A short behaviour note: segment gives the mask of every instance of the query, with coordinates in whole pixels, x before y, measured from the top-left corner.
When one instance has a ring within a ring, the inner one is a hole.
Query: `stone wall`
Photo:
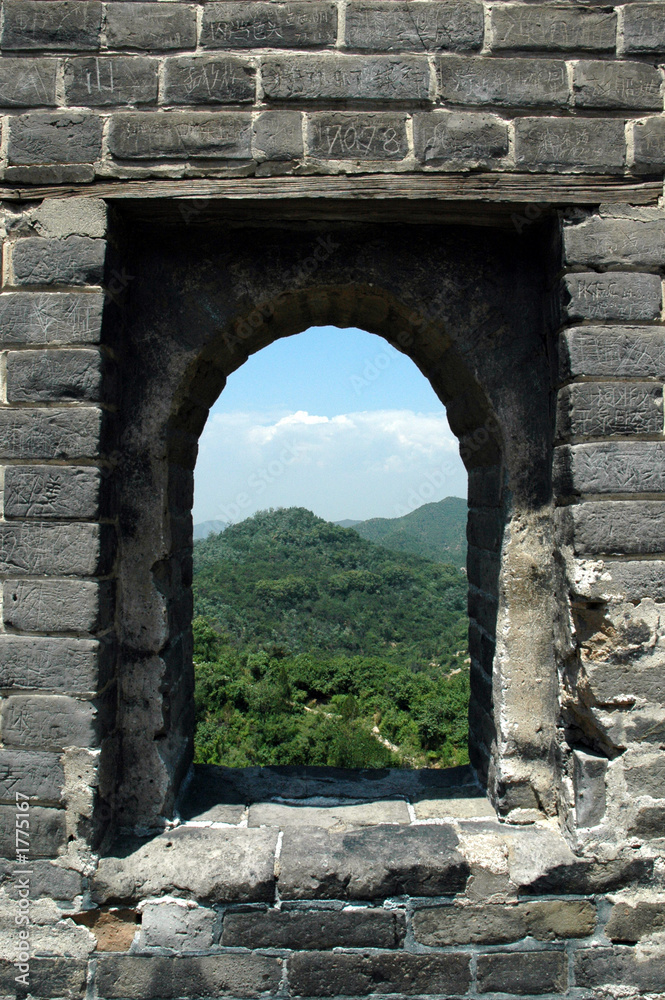
[[[29,814],[31,925],[30,994],[50,998],[403,995],[624,997],[665,995],[663,848],[665,841],[665,541],[664,104],[665,3],[482,3],[474,0],[314,0],[188,3],[79,0],[4,0],[0,38],[2,289],[0,293],[0,575],[0,996],[27,995],[17,976],[21,821]],[[404,793],[393,774],[358,788],[354,778],[192,772],[191,502],[198,436],[226,378],[255,350],[316,324],[358,326],[384,337],[414,360],[444,403],[469,473],[469,577],[472,767]]]

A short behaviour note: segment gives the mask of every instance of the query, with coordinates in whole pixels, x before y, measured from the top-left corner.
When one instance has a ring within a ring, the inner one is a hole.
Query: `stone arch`
[[[439,232],[432,227],[304,226],[289,229],[250,227],[179,232],[178,244],[140,226],[123,250],[128,272],[136,276],[115,319],[116,336],[123,344],[123,398],[118,429],[119,560],[118,565],[119,713],[105,772],[123,825],[159,823],[171,810],[190,763],[193,714],[191,655],[191,510],[198,437],[228,375],[267,344],[317,325],[360,328],[379,335],[413,359],[445,406],[470,476],[469,564],[472,659],[471,757],[497,805],[506,813],[523,808],[555,812],[556,645],[553,604],[556,573],[551,507],[551,389],[545,312],[546,262],[533,256],[533,241],[513,234],[453,227]]]

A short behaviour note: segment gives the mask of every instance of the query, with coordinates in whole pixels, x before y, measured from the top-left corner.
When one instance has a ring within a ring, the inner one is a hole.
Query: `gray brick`
[[[167,4],[148,2],[111,2],[106,6],[106,39],[108,47],[114,49],[135,49],[152,51],[161,50],[183,50],[196,47],[197,26],[196,21],[196,8],[192,5],[172,2]]]
[[[635,986],[648,993],[661,991],[665,979],[665,959],[658,956],[636,955],[635,949],[628,946],[615,946],[611,948],[601,948],[581,949],[575,953],[574,962],[576,984],[581,988],[601,986],[607,984]]]
[[[94,407],[61,409],[43,408],[0,409],[0,458],[72,459],[96,457],[99,453],[102,417],[102,411]]]
[[[611,435],[650,434],[663,435],[663,385],[655,383],[587,383],[566,386],[558,393],[556,427],[558,437],[601,437]]]
[[[443,906],[415,910],[413,917],[414,938],[421,944],[432,947],[462,944],[499,944],[520,940],[528,935],[540,940],[585,937],[593,932],[596,920],[595,907],[589,901],[545,900],[510,905],[488,904],[465,906]]]
[[[653,902],[641,901],[634,904],[620,902],[614,905],[605,928],[605,933],[613,942],[630,943],[635,943],[645,936],[665,931],[665,905],[661,902]]]
[[[121,160],[164,158],[183,160],[191,158],[222,159],[251,159],[251,116],[229,113],[171,113],[166,114],[138,113],[113,115],[109,133],[109,148],[113,155]]]
[[[326,100],[373,100],[426,101],[429,96],[429,68],[426,58],[417,56],[395,57],[339,55],[331,53],[318,55],[267,56],[262,59],[262,81],[266,99],[273,100],[321,101]]]
[[[499,551],[501,546],[504,528],[503,518],[500,512],[490,509],[477,509],[469,508],[466,533],[469,544],[492,551]]]
[[[112,648],[106,643],[85,639],[0,635],[0,688],[50,689],[58,692],[75,693],[95,692],[106,683],[112,671]]]
[[[100,44],[102,3],[92,0],[5,0],[4,7],[4,20],[0,47],[4,50],[97,50]]]
[[[605,816],[607,807],[606,776],[609,763],[607,757],[578,750],[573,750],[573,779],[575,802],[575,816],[578,828],[591,828],[600,824]],[[588,930],[589,935],[593,929],[593,925]]]
[[[558,6],[539,3],[494,5],[491,9],[491,50],[598,51],[613,51],[616,45],[617,13],[603,10]]]
[[[26,292],[22,291],[0,294],[0,342],[4,345],[17,344],[98,343],[100,339],[103,301],[103,293]]]
[[[95,706],[91,703],[60,695],[12,695],[3,702],[0,724],[4,745],[60,751],[67,747],[94,747],[97,743],[96,718]]]
[[[566,64],[563,60],[515,58],[493,58],[452,56],[440,56],[437,62],[438,89],[442,100],[453,104],[470,105],[494,105],[500,107],[565,107],[568,101],[568,81]]]
[[[582,376],[593,377],[605,376],[618,378],[625,377],[643,378],[648,377],[662,377],[665,370],[665,328],[651,327],[634,328],[608,327],[594,327],[590,326],[566,329],[559,338],[559,377],[563,380]]]
[[[55,91],[56,83],[57,61],[49,58],[15,59],[6,57],[0,61],[0,106],[8,108],[16,107],[55,106],[57,102]]]
[[[255,98],[255,71],[248,60],[239,57],[226,56],[180,57],[168,57],[165,61],[163,103],[193,105],[253,103]]]
[[[584,494],[624,494],[665,492],[665,443],[635,441],[631,442],[604,442],[561,447],[555,450],[555,469],[561,495]]]
[[[536,995],[548,993],[559,993],[565,991],[568,985],[567,964],[567,957],[563,952],[543,951],[541,952],[525,952],[497,953],[479,956],[477,962],[478,989],[480,993],[498,992],[522,995]]]
[[[565,225],[563,231],[565,263],[596,269],[620,268],[625,267],[647,270],[665,268],[665,219],[639,220],[624,218],[604,218],[594,215],[581,223]]]
[[[77,895],[82,895],[82,875],[77,871],[65,868],[48,860],[36,860],[31,862],[30,868],[32,872],[30,883],[31,898],[39,898],[45,896],[58,901],[62,900],[73,901]],[[10,861],[0,861],[0,885],[4,882],[6,888],[15,883],[15,875],[16,865]],[[24,750],[21,754],[28,754]],[[17,751],[12,752],[17,756]]]
[[[9,119],[8,161],[10,165],[41,164],[71,164],[94,163],[101,158],[103,121],[98,115],[72,112],[32,113]],[[86,4],[92,0],[83,0]]]
[[[16,576],[21,575],[68,575],[89,576],[108,572],[112,562],[112,537],[109,532],[109,527],[89,523],[62,525],[47,523],[0,524],[0,573]]]
[[[633,834],[644,839],[662,839],[665,826],[665,807],[654,805],[639,806],[628,827],[628,833]],[[662,975],[665,975],[664,969]]]
[[[640,796],[647,795],[654,799],[665,799],[665,753],[659,752],[646,752],[640,751],[627,751],[623,757],[624,777],[628,794],[632,796]]]
[[[663,109],[663,96],[661,88],[661,76],[656,68],[645,63],[602,60],[580,60],[573,65],[573,102],[576,107],[658,110]]]
[[[634,143],[634,161],[636,173],[658,173],[665,165],[665,117],[650,117],[643,122],[636,122],[633,127]]]
[[[662,305],[662,293],[661,280],[657,275],[614,272],[600,274],[586,273],[567,274],[563,280],[563,291],[566,316],[572,320],[584,319],[597,320],[613,319],[635,322],[660,319]]]
[[[161,947],[177,952],[201,951],[211,949],[216,942],[218,915],[216,910],[210,907],[197,906],[191,907],[184,902],[164,901],[148,901],[142,908],[142,913],[139,948]]]
[[[438,895],[463,891],[468,875],[468,866],[457,848],[458,840],[451,827],[419,827],[379,825],[340,833],[315,828],[285,829],[280,860],[280,892],[283,900],[333,898],[369,900],[404,894],[421,895]]]
[[[623,51],[628,54],[639,53],[665,53],[665,3],[638,3],[632,2],[624,6],[623,27]]]
[[[70,350],[47,350],[10,351],[7,355],[7,398],[9,402],[35,402],[59,400],[82,400],[92,402],[100,401],[101,395],[102,359],[99,351],[86,349]]]
[[[369,948],[396,948],[402,945],[405,933],[405,918],[403,913],[376,908],[348,912],[323,909],[302,911],[256,911],[245,913],[228,913],[224,918],[221,944],[226,947],[314,949],[321,950],[338,947]]]
[[[638,603],[646,597],[658,602],[665,602],[665,561],[659,559],[641,560],[618,560],[606,558],[596,566],[586,567],[590,570],[575,582],[576,593],[590,601],[629,601]],[[638,738],[643,741],[648,737],[648,733],[641,733]],[[661,719],[654,732],[658,733],[662,723]],[[653,731],[654,725],[648,727]]]
[[[362,160],[401,160],[408,154],[408,140],[406,130],[406,116],[387,113],[362,113],[341,112],[307,115],[308,152],[312,155],[323,159]]]
[[[39,998],[48,998],[56,996],[62,1000],[83,1000],[86,994],[87,968],[87,961],[65,958],[30,958],[30,991],[29,996]],[[16,974],[16,967],[8,961],[0,960],[0,993],[24,998],[25,992],[16,993],[16,984],[14,978]]]
[[[134,104],[157,104],[159,60],[135,55],[130,56],[95,57],[70,59],[65,62],[64,72],[66,104],[78,106],[100,106]]]
[[[363,996],[376,993],[387,994],[429,994],[460,995],[466,993],[470,982],[469,955],[452,953],[440,954],[379,953],[375,954],[328,952],[293,953],[289,961],[289,985],[294,994],[304,996]]]
[[[253,149],[254,157],[261,160],[277,161],[297,159],[303,156],[303,139],[302,116],[300,112],[280,111],[268,111],[263,113],[255,120],[253,130]]]
[[[19,631],[64,633],[69,632],[92,632],[106,627],[110,622],[112,611],[111,591],[108,584],[82,579],[62,579],[51,578],[42,580],[4,581],[4,620],[6,625]]]
[[[39,806],[31,806],[28,814],[29,824],[29,845],[24,841],[19,841],[28,851],[30,857],[54,857],[66,841],[65,810]],[[16,817],[17,817],[16,806],[0,805],[0,856],[16,856],[17,844]]]
[[[5,518],[41,518],[73,519],[94,518],[99,516],[102,475],[99,469],[86,466],[81,467],[37,466],[8,466],[5,470]]]
[[[569,172],[618,173],[623,172],[626,159],[626,147],[623,121],[613,119],[529,117],[515,120],[515,161],[518,169],[558,171]]]
[[[571,530],[575,552],[579,555],[592,557],[600,554],[645,555],[665,552],[665,501],[633,501],[625,502],[588,502],[565,507],[563,516],[570,519]]]
[[[474,0],[445,0],[441,2],[426,0],[412,0],[408,5],[395,3],[390,0],[355,0],[347,5],[345,46],[356,50],[384,52],[416,50],[439,51],[443,50],[464,51],[478,50],[482,47],[484,34],[484,15],[482,5]]]
[[[106,240],[80,236],[70,236],[63,239],[49,239],[38,237],[29,237],[18,240],[10,246],[9,253],[15,283],[19,285],[98,285],[102,283],[106,246]]]
[[[57,804],[61,803],[65,778],[63,766],[58,755],[52,752],[10,749],[2,749],[0,753],[0,799],[14,802],[17,790],[36,799]]]
[[[287,3],[264,2],[264,0],[242,0],[242,2],[218,2],[206,3],[203,12],[201,43],[205,49],[218,49],[301,48],[334,45],[337,34],[337,11],[335,5],[321,0],[293,0]]]
[[[454,112],[429,112],[414,115],[413,120],[415,152],[418,159],[426,165],[435,166],[447,166],[450,170],[469,167],[492,167],[509,153],[508,125],[495,115],[476,113]]]
[[[235,997],[256,997],[269,991],[276,991],[279,986],[282,970],[281,961],[274,957],[236,953],[195,957],[182,956],[170,957],[155,957],[115,954],[100,954],[97,960],[96,984],[100,995],[112,1000],[134,996],[143,998],[157,997],[169,1000],[185,996],[189,998],[230,996]]]

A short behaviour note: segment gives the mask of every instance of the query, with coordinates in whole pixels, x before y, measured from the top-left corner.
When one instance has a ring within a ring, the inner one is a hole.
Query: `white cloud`
[[[418,413],[404,409],[365,411],[326,417],[302,411],[282,413],[236,412],[212,414],[202,435],[196,473],[195,521],[217,518],[236,521],[269,506],[304,506],[333,521],[349,517],[396,516],[427,501],[449,495],[466,495],[466,475],[443,409],[438,413]]]

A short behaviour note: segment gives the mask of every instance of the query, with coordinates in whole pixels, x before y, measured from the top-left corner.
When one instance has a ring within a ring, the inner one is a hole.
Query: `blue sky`
[[[458,454],[457,443],[448,426],[444,408],[415,364],[379,338],[364,331],[323,327],[278,341],[253,356],[233,375],[212,410],[201,438],[195,477],[194,520],[237,521],[267,507],[301,505],[330,520],[399,516],[424,503],[451,495],[466,496],[466,474]]]

